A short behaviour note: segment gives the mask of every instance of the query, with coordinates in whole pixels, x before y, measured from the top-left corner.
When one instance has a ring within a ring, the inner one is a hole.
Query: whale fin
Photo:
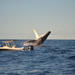
[[[35,29],[33,29],[33,31],[35,35],[36,39],[40,38],[39,37],[39,35]]]

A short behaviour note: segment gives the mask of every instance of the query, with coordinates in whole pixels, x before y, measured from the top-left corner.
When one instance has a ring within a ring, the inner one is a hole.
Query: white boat
[[[4,45],[1,45],[0,50],[1,51],[11,51],[11,50],[15,51],[19,51],[22,50],[20,51],[24,50],[24,47],[16,47],[16,45],[11,42],[14,42],[12,41],[3,41],[4,43]],[[12,44],[10,47],[10,43],[12,43]]]
[[[19,51],[24,49],[24,47],[16,48],[18,47],[14,47],[2,46],[4,47],[0,47],[0,51],[9,51],[7,50],[11,51],[11,50],[15,51]]]
[[[16,47],[16,45],[15,45],[13,40],[9,40],[11,41],[3,41],[3,44],[0,45],[0,51],[20,51],[29,50],[33,50],[34,49],[33,46],[30,45],[28,46]]]

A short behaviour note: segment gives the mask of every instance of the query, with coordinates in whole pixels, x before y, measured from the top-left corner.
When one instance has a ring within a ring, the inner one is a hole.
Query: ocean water
[[[34,50],[32,51],[0,51],[0,75],[75,75],[75,40],[46,40],[44,44],[45,45],[40,47],[34,48]],[[24,40],[17,40],[19,41],[15,42],[16,45],[20,47],[23,44]],[[0,42],[1,44],[1,40]]]

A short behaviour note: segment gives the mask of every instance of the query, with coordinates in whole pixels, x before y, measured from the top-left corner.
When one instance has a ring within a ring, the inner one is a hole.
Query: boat
[[[29,51],[34,49],[34,47],[30,45],[28,46],[16,47],[16,45],[15,45],[13,40],[9,40],[11,41],[3,41],[3,44],[0,45],[0,51],[22,51],[29,50]]]
[[[17,47],[15,46],[17,45],[13,44],[13,40],[9,40],[11,41],[3,41],[3,44],[1,46],[0,44],[1,48],[0,46],[0,51],[13,51],[11,50],[15,51],[19,51],[22,50],[20,51],[24,50],[24,47]]]
[[[0,51],[9,51],[13,50],[15,51],[18,50],[16,51],[20,50],[19,51],[24,49],[24,47],[16,48],[18,47],[14,47],[2,46],[4,47],[0,47]]]

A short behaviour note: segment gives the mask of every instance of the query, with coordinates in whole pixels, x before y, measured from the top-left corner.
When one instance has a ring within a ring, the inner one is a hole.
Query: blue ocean
[[[0,51],[0,75],[75,75],[75,40],[46,40],[44,43],[44,45],[36,48],[33,49],[35,50],[29,51]],[[20,47],[24,44],[22,43],[26,40],[17,40],[19,41],[15,41],[15,44],[19,47]],[[0,45],[2,42],[2,40],[0,40]]]

